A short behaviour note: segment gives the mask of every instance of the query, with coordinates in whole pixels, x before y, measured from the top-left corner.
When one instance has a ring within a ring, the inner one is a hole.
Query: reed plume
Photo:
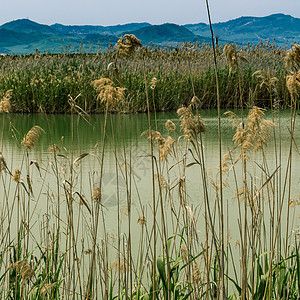
[[[12,94],[12,90],[7,90],[3,98],[0,102],[0,113],[6,112],[4,113],[9,113],[11,109],[11,104],[10,102]]]
[[[289,74],[286,78],[286,85],[291,96],[293,102],[296,97],[297,97],[299,93],[300,83],[300,69],[297,73],[295,72],[290,75]]]
[[[142,46],[142,44],[141,42],[135,35],[131,34],[126,34],[122,37],[120,37],[115,46],[115,49],[119,55],[129,56],[133,54],[136,48],[138,48]]]
[[[173,144],[174,146],[174,141],[172,137],[170,136],[166,137],[168,138],[166,139],[162,136],[160,132],[152,130],[146,130],[140,135],[142,136],[146,135],[148,140],[156,141],[158,146],[159,152],[159,156],[161,161],[166,160],[167,162],[167,158],[171,152],[172,148]],[[174,122],[173,125],[175,126]]]
[[[39,137],[41,133],[45,133],[44,129],[39,126],[33,126],[28,132],[27,134],[23,139],[21,143],[23,144],[25,148],[29,149],[33,148],[36,144]]]
[[[165,124],[165,126],[169,133],[170,132],[174,132],[176,129],[176,125],[171,120],[167,120]]]
[[[146,223],[146,217],[144,215],[140,215],[142,216],[139,216],[137,220],[137,224],[141,225],[139,226],[144,226]]]
[[[111,108],[115,108],[118,104],[120,102],[124,100],[124,94],[125,88],[115,87],[113,81],[108,78],[101,78],[101,79],[93,81],[92,84],[98,93],[99,93],[97,99],[99,100],[100,98],[101,103],[106,103],[107,107]]]
[[[285,65],[287,69],[288,70],[293,71],[291,72],[298,71],[299,68],[300,70],[300,45],[294,45],[292,48],[287,51],[284,61],[285,61]]]
[[[96,202],[100,202],[101,198],[101,191],[99,187],[95,186],[93,188],[92,195],[92,199]]]
[[[268,139],[270,135],[271,128],[275,127],[275,124],[271,121],[265,119],[264,109],[254,106],[249,112],[247,117],[245,123],[241,122],[239,124],[238,117],[232,112],[226,112],[225,114],[229,116],[229,121],[236,127],[236,131],[233,137],[233,141],[243,148],[242,152],[246,159],[250,158],[245,154],[253,150],[255,152],[262,148],[262,146],[266,144]]]
[[[233,70],[239,66],[239,60],[246,62],[247,62],[247,59],[241,55],[240,56],[240,52],[237,49],[237,48],[236,44],[226,44],[224,47],[223,52],[225,55],[230,68],[229,70],[229,74],[231,74]]]
[[[200,133],[205,133],[206,131],[204,123],[204,121],[198,114],[198,116],[193,114],[192,110],[188,107],[182,107],[177,110],[177,113],[180,117],[180,129],[184,132],[185,138],[189,140],[193,137],[194,138]]]
[[[278,78],[276,76],[272,76],[272,75],[269,69],[267,71],[265,70],[259,70],[253,73],[253,76],[256,76],[259,80],[260,78],[260,88],[263,88],[261,87],[266,86],[268,90],[268,91],[271,95],[272,89],[276,89],[276,83],[278,82]]]
[[[15,171],[13,176],[13,180],[18,183],[19,183],[20,179],[21,171],[17,168],[15,168]]]
[[[153,77],[150,82],[150,89],[154,90],[156,87],[158,81],[156,77]]]

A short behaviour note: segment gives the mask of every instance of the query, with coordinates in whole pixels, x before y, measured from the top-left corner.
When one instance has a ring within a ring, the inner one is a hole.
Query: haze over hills
[[[213,24],[213,28],[217,36],[221,39],[239,42],[240,43],[248,43],[246,42],[256,43],[263,39],[271,39],[275,38],[278,45],[288,45],[294,42],[300,42],[300,18],[295,18],[289,15],[279,14],[274,14],[266,17],[242,17],[225,22],[217,23]],[[208,25],[204,23],[197,24],[189,24],[184,26],[195,34],[200,34],[207,37],[210,36],[210,30]]]
[[[19,19],[3,24],[0,28],[0,53],[25,54],[35,52],[37,48],[41,52],[47,51],[52,52],[68,51],[75,52],[81,45],[81,52],[84,47],[86,51],[97,51],[99,47],[106,48],[110,43],[114,45],[120,36],[126,33],[131,33],[136,35],[145,44],[152,42],[159,45],[174,44],[187,41],[206,43],[210,41],[210,30],[208,25],[204,23],[180,25],[167,23],[160,25],[154,25],[147,23],[131,23],[122,25],[106,26],[78,25],[65,25],[59,24],[45,25],[26,19]],[[265,17],[241,17],[230,21],[213,24],[215,35],[219,37],[221,43],[228,42],[245,43],[250,42],[256,44],[262,39],[276,39],[277,46],[289,45],[294,42],[300,42],[300,19],[289,15],[279,14],[275,14]]]

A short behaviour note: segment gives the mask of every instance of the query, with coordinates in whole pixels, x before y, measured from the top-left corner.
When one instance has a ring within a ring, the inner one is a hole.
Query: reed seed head
[[[300,68],[300,45],[294,45],[293,47],[286,52],[285,61],[285,65],[287,69],[293,72],[297,72]]]
[[[272,89],[276,90],[276,83],[278,82],[278,78],[276,76],[272,76],[272,75],[269,69],[267,71],[263,70],[259,70],[253,73],[253,76],[256,76],[260,81],[260,88],[263,88],[261,87],[266,86],[268,90],[268,91],[271,95]]]
[[[91,248],[86,248],[88,249],[85,249],[84,253],[87,255],[92,253],[93,252]]]
[[[40,294],[45,297],[45,296],[49,295],[50,297],[52,289],[54,288],[54,284],[44,284],[40,291]]]
[[[154,90],[156,87],[158,81],[156,77],[153,77],[150,82],[150,89]]]
[[[92,83],[97,92],[99,93],[97,99],[99,100],[100,98],[101,103],[106,103],[107,107],[111,108],[115,108],[120,101],[121,103],[124,99],[124,94],[125,88],[115,87],[113,81],[108,78],[101,78],[101,79],[93,81]]]
[[[233,70],[239,66],[239,60],[246,62],[248,61],[242,56],[240,54],[237,48],[236,44],[227,44],[224,46],[223,53],[224,53],[230,68],[229,70],[229,74],[231,74]]]
[[[144,226],[146,223],[146,217],[144,215],[140,215],[142,216],[139,216],[137,220],[137,224],[141,225],[139,226]]]
[[[142,44],[141,42],[135,35],[131,34],[126,34],[122,37],[120,37],[115,46],[115,50],[116,50],[118,54],[126,56],[130,56],[135,52],[136,48],[138,48],[142,46]]]
[[[21,272],[21,274],[23,281],[27,281],[32,277],[36,274],[35,273],[31,266],[29,264],[25,263],[22,267]]]
[[[98,202],[102,201],[101,200],[101,192],[99,187],[95,186],[94,185],[92,193],[92,197],[93,201]]]
[[[39,126],[33,126],[28,132],[27,134],[23,139],[21,143],[23,144],[25,148],[29,149],[33,148],[36,144],[39,137],[41,133],[45,133],[44,129],[43,129]]]
[[[186,139],[191,140],[192,138],[196,138],[196,136],[200,133],[205,133],[206,131],[203,119],[202,119],[199,114],[198,116],[193,114],[192,110],[188,107],[182,107],[177,110],[177,114],[180,116],[180,123],[181,121],[180,127],[183,132],[184,132],[185,136]]]
[[[176,130],[176,126],[171,120],[167,120],[165,124],[166,129],[170,132],[174,132]]]
[[[12,94],[12,90],[7,90],[3,98],[0,102],[0,113],[6,112],[4,113],[9,113],[11,108],[11,104],[10,102]]]
[[[160,148],[159,150],[160,154],[160,159],[161,161],[166,160],[171,152],[172,148],[174,144],[174,141],[172,137],[170,136],[168,136],[166,140],[164,138],[164,142],[163,144]]]
[[[289,91],[292,101],[295,101],[296,97],[298,97],[299,93],[300,83],[300,70],[296,73],[292,73],[292,74],[287,76],[286,79],[286,85]]]
[[[21,172],[20,171],[18,168],[15,168],[15,171],[13,176],[13,180],[18,183],[19,183],[20,179]]]
[[[264,119],[265,115],[264,113],[264,109],[254,106],[249,112],[246,120],[244,124],[240,123],[236,128],[236,132],[233,137],[233,141],[242,147],[242,154],[246,160],[248,157],[247,152],[252,150],[255,152],[262,148],[266,144],[269,137],[271,129],[276,126],[273,122]],[[231,112],[228,112],[229,119],[235,126],[238,122],[238,118]]]

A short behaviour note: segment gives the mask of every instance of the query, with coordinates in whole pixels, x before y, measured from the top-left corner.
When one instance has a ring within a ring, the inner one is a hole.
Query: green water
[[[92,235],[95,218],[95,203],[92,196],[94,187],[99,185],[105,119],[103,115],[93,115],[86,120],[77,115],[31,115],[1,115],[0,116],[1,150],[12,173],[17,167],[21,172],[21,185],[17,185],[5,170],[0,171],[0,238],[3,245],[8,246],[11,241],[15,240],[21,220],[26,224],[24,241],[28,239],[29,250],[35,251],[37,243],[45,247],[49,232],[54,234],[59,217],[60,223],[61,240],[64,241],[64,235],[69,229],[70,211],[68,191],[72,182],[72,221],[74,225],[76,250],[81,262],[80,272],[86,277],[89,259],[85,254],[86,249],[91,249],[93,244]],[[142,228],[137,222],[139,216],[144,215],[150,232],[153,220],[152,190],[152,171],[150,155],[150,143],[141,133],[148,129],[147,115],[138,114],[134,115],[108,115],[104,154],[102,188],[102,208],[97,241],[101,246],[106,231],[109,251],[108,260],[112,261],[117,257],[118,215],[120,213],[120,233],[121,247],[125,254],[129,227],[131,231],[131,251],[133,260],[138,259],[143,233]],[[178,220],[178,224],[174,226],[174,217],[171,207],[180,215],[186,209],[187,222],[194,224],[200,243],[205,242],[204,190],[199,166],[191,164],[195,161],[189,149],[193,151],[193,147],[183,138],[176,112],[151,114],[152,128],[158,130],[165,138],[169,135],[164,123],[170,119],[177,125],[177,131],[171,134],[176,144],[176,151],[164,162],[159,163],[158,148],[154,146],[154,152],[160,173],[164,174],[167,188],[162,189],[162,196],[167,237],[179,233],[185,225],[181,216]],[[236,189],[243,187],[241,163],[237,162],[228,174],[223,174],[223,178],[227,183],[223,190],[225,240],[231,242],[233,259],[236,263],[238,277],[240,273],[240,249],[234,245],[240,241],[240,234],[238,225],[239,213]],[[214,184],[218,184],[219,147],[217,111],[200,111],[201,116],[205,120],[206,132],[202,137],[208,185],[208,193],[212,214],[217,216],[214,229],[218,235],[219,228],[216,195]],[[276,170],[273,134],[263,152],[252,153],[247,165],[247,179],[257,192],[268,176],[259,179],[264,172],[271,174]],[[276,131],[276,144],[279,169],[277,173],[283,188],[290,146],[290,111],[280,111],[280,117],[275,115]],[[300,154],[297,144],[300,139],[300,133],[297,116],[293,146],[291,199],[298,199],[300,192]],[[270,224],[270,207],[277,207],[278,203],[271,203],[269,199],[271,187],[267,186],[259,195],[259,212],[262,216],[267,241]],[[234,132],[231,124],[223,114],[221,119],[222,139],[222,155],[236,146],[232,140]],[[26,151],[20,141],[34,125],[40,126],[44,131],[33,149]],[[299,229],[299,206],[290,208],[289,238],[293,238],[293,234]],[[159,189],[156,183],[157,219],[157,230],[158,234],[157,255],[162,253],[160,236],[162,228],[159,203]],[[288,203],[284,203],[281,224],[281,236],[285,236],[285,228]],[[58,145],[56,161],[50,148],[53,144]],[[68,250],[67,244],[61,243],[59,250],[63,253]],[[129,199],[131,203],[131,217],[130,224],[127,213]],[[181,183],[184,183],[184,197],[179,197]],[[236,161],[239,153],[238,148],[232,155],[232,161]],[[248,213],[248,220],[255,223],[249,206]],[[144,243],[142,252],[148,253],[149,247]],[[233,267],[229,262],[228,273],[233,275]],[[186,159],[187,168],[182,166],[182,158]],[[30,189],[28,181],[32,187],[32,193],[28,194]],[[267,112],[266,116],[270,121],[271,115]],[[80,194],[86,205],[82,205]],[[125,169],[128,176],[126,182]],[[182,205],[183,198],[186,202]]]
[[[33,195],[29,200],[31,207],[30,220],[39,224],[46,214],[55,223],[57,207],[57,183],[54,170],[54,162],[53,153],[49,149],[54,142],[58,147],[58,161],[59,181],[61,197],[60,207],[62,220],[66,216],[67,212],[65,197],[63,189],[65,182],[70,180],[70,163],[82,154],[89,154],[74,165],[73,176],[74,191],[84,196],[88,205],[92,207],[92,188],[99,183],[100,161],[103,139],[104,115],[92,115],[90,119],[85,120],[80,116],[74,114],[73,123],[71,115],[0,115],[0,120],[2,136],[2,152],[12,173],[16,167],[21,170],[21,177],[26,187],[26,176],[28,171],[33,185]],[[116,223],[118,202],[117,192],[119,192],[119,203],[121,212],[126,205],[128,199],[125,181],[121,171],[124,167],[125,158],[132,171],[132,176],[130,183],[133,220],[132,231],[138,233],[140,229],[135,220],[141,215],[143,209],[150,226],[152,209],[152,176],[150,154],[150,143],[141,133],[148,129],[148,122],[147,115],[141,114],[134,115],[108,115],[104,160],[103,190],[102,201],[104,207],[107,230],[111,235],[116,235],[117,229]],[[173,204],[178,205],[178,180],[184,177],[186,183],[188,206],[196,213],[199,226],[199,232],[203,234],[203,217],[204,211],[203,192],[199,168],[195,166],[186,169],[184,173],[176,167],[171,167],[177,163],[176,158],[170,157],[167,167],[170,171],[167,181],[172,189]],[[217,111],[200,111],[200,113],[205,122],[207,132],[203,136],[205,162],[208,174],[213,179],[217,179],[217,167],[219,163],[218,140]],[[224,191],[226,223],[234,240],[238,239],[237,216],[237,201],[234,196],[236,188],[234,178],[231,174],[227,179],[229,185]],[[155,115],[151,115],[153,128],[161,132],[163,136],[167,138],[168,133],[164,125],[169,118],[178,126],[176,132],[171,135],[178,144],[178,159],[186,150],[186,142],[181,136],[177,112],[169,112],[156,114],[157,124],[154,123]],[[279,126],[276,127],[277,147],[281,154],[281,169],[283,175],[286,168],[290,142],[289,130],[290,122],[290,111],[280,111],[281,144],[279,144]],[[0,192],[2,207],[1,219],[5,228],[7,212],[12,211],[16,190],[16,185],[8,174],[2,171]],[[299,153],[296,145],[300,138],[299,126],[297,121],[296,125],[292,171],[292,198],[296,198],[299,193],[300,175]],[[34,148],[26,152],[20,142],[29,129],[36,124],[45,130]],[[221,125],[222,131],[222,148],[223,154],[234,147],[232,140],[234,132],[231,124],[222,113]],[[265,149],[265,156],[269,166],[269,175],[275,170],[274,151],[274,143],[272,137]],[[260,175],[261,171],[259,167],[262,163],[262,154],[256,153],[249,163],[249,171],[254,170],[254,174]],[[87,221],[91,217],[86,209],[78,204],[80,199],[75,195],[74,216],[85,215]],[[299,228],[299,210],[293,209],[292,214],[294,221],[293,229]],[[209,196],[213,204],[215,200],[215,190],[209,185]],[[127,220],[125,215],[122,220],[123,230],[127,232]],[[119,175],[116,174],[116,156],[119,167]],[[192,155],[187,155],[187,163],[192,162]],[[236,169],[237,174],[241,174],[241,169],[237,164]],[[242,186],[241,178],[237,177],[238,185]],[[11,218],[17,218],[14,213]],[[12,229],[12,236],[16,230]],[[269,113],[266,118],[271,118]],[[22,190],[24,197],[26,192]]]

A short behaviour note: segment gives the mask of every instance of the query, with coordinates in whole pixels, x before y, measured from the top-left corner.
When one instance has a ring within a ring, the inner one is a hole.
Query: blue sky
[[[27,18],[45,24],[51,24],[55,23],[70,24],[111,25],[133,22],[148,22],[154,24],[160,24],[168,22],[182,24],[203,22],[207,23],[207,16],[205,6],[205,0],[107,0],[105,1],[99,0],[2,0],[0,14],[0,24],[13,20],[21,18]],[[300,0],[209,0],[213,22],[225,21],[242,16],[265,16],[274,13],[283,13],[292,15],[300,18]]]

